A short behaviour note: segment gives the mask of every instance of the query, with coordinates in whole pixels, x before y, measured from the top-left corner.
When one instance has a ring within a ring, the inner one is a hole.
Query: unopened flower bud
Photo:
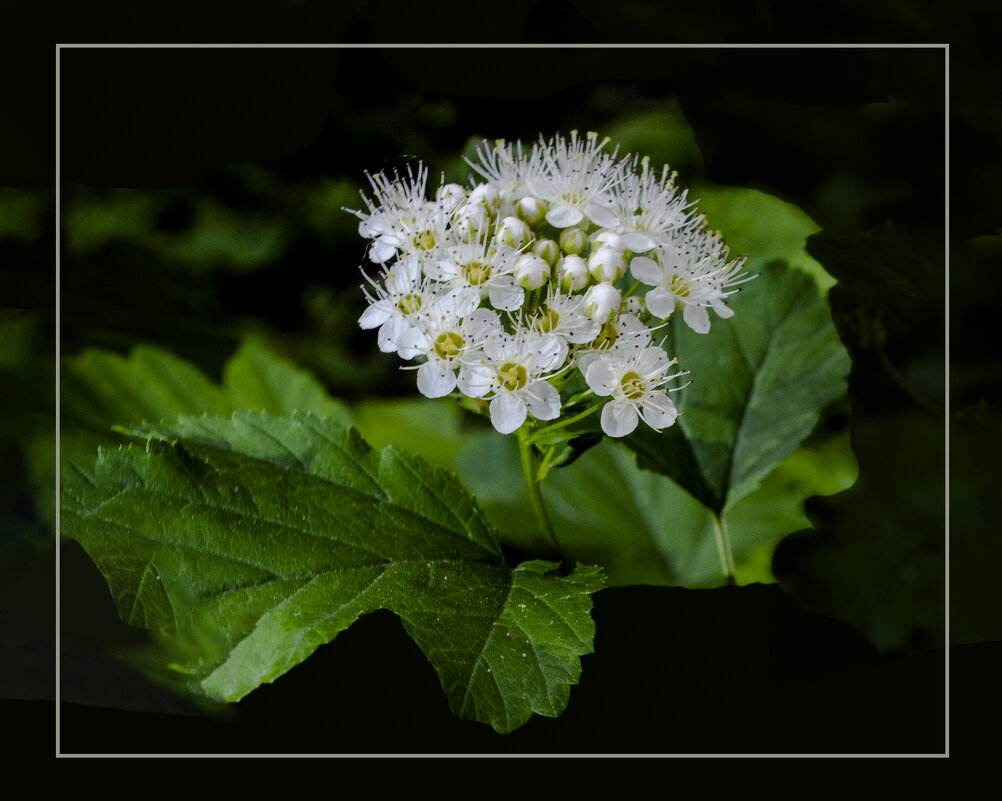
[[[531,239],[532,234],[525,222],[515,217],[508,216],[504,218],[500,223],[494,236],[498,242],[506,244],[516,249],[520,248]]]
[[[608,246],[601,246],[591,254],[588,260],[588,268],[593,278],[598,282],[613,282],[626,273],[626,262],[623,253]]]
[[[497,188],[490,184],[480,184],[472,190],[469,196],[469,204],[472,206],[482,206],[489,217],[493,219],[497,216],[500,202],[500,196]]]
[[[514,268],[514,276],[516,283],[526,289],[532,290],[541,288],[550,278],[550,266],[541,258],[533,254],[524,254],[517,259]]]
[[[621,253],[625,252],[627,248],[624,238],[612,231],[606,230],[592,237],[592,247],[609,247]]]
[[[544,201],[531,196],[527,196],[520,199],[516,204],[515,210],[518,217],[532,227],[537,227],[543,223],[548,210],[548,204]]]
[[[533,253],[543,259],[551,266],[555,263],[560,255],[559,245],[551,239],[540,239],[535,242],[532,248]]]
[[[560,247],[565,253],[579,255],[588,247],[588,238],[584,231],[579,228],[571,227],[563,230],[559,238],[559,243]]]
[[[589,288],[584,297],[584,310],[593,321],[605,324],[619,308],[621,300],[621,293],[611,283],[599,283]]]
[[[446,214],[451,214],[466,198],[466,193],[463,187],[454,183],[441,185],[436,192],[436,201]]]
[[[574,291],[584,288],[590,279],[586,262],[579,256],[571,254],[562,258],[556,264],[556,274],[562,288],[567,292]]]
[[[486,211],[482,205],[465,204],[459,207],[453,215],[453,221],[452,228],[461,239],[468,241],[476,238],[479,233],[487,228],[490,222]]]

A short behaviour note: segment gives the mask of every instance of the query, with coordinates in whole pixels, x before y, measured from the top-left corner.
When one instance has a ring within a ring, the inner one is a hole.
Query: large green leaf
[[[824,407],[845,394],[850,361],[838,337],[825,301],[812,279],[777,262],[769,265],[733,299],[734,318],[714,321],[711,332],[700,336],[679,321],[675,323],[667,345],[679,358],[681,366],[691,371],[693,383],[673,396],[682,414],[675,425],[659,434],[644,426],[624,440],[637,454],[640,466],[669,476],[711,510],[720,513],[750,493],[812,432]]]
[[[541,486],[564,555],[571,560],[603,565],[610,586],[646,584],[697,587],[717,586],[724,582],[715,541],[715,514],[666,476],[640,469],[629,451],[608,441],[589,450],[572,465],[550,472]],[[735,564],[735,580],[742,584],[773,582],[772,559],[777,544],[789,534],[812,527],[802,508],[808,496],[836,494],[852,485],[857,473],[847,430],[833,436],[813,436],[762,481],[761,486],[730,508],[726,518]],[[542,549],[519,469],[518,454],[510,439],[489,432],[462,448],[456,462],[460,474],[507,545],[531,552]]]
[[[234,701],[284,673],[365,614],[382,608],[395,612],[437,672],[455,714],[491,724],[499,733],[516,729],[534,713],[555,717],[563,710],[580,672],[580,656],[591,651],[594,631],[589,594],[601,586],[600,568],[581,567],[564,577],[553,563],[530,561],[512,569],[504,563],[495,535],[475,503],[454,477],[392,447],[376,453],[355,432],[332,421],[301,414],[279,419],[264,413],[236,412],[231,418],[181,416],[176,425],[133,430],[146,444],[101,451],[92,476],[76,471],[65,477],[62,531],[80,542],[105,576],[123,620],[155,629],[176,646],[174,669],[211,698]]]

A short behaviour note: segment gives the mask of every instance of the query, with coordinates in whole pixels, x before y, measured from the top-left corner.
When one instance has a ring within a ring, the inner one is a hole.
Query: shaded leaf
[[[589,594],[601,586],[600,568],[582,567],[563,577],[555,564],[533,561],[511,569],[504,563],[494,533],[473,500],[454,477],[390,446],[376,453],[352,430],[308,414],[279,419],[263,413],[236,412],[231,418],[181,417],[175,425],[133,430],[147,444],[102,451],[91,476],[77,470],[66,477],[63,499],[64,532],[80,542],[105,576],[123,620],[156,629],[174,645],[172,669],[210,697],[232,702],[288,671],[363,615],[381,608],[394,611],[437,671],[453,712],[508,732],[523,724],[533,712],[554,717],[562,711],[580,674],[580,655],[590,652],[594,632]]]
[[[636,452],[641,466],[671,477],[709,508],[720,513],[748,494],[807,437],[817,423],[823,407],[845,394],[850,362],[834,328],[825,302],[811,278],[773,262],[732,301],[739,312],[730,320],[715,320],[710,334],[699,335],[677,322],[667,345],[692,374],[693,383],[673,396],[682,414],[675,425],[661,434],[643,426],[623,441]]]
[[[603,565],[610,586],[645,584],[709,587],[723,583],[710,509],[664,475],[640,469],[630,451],[607,441],[586,452],[572,465],[550,473],[541,486],[563,552],[570,560]],[[727,520],[734,556],[738,583],[775,582],[771,568],[774,549],[785,536],[810,526],[803,507],[806,497],[838,493],[852,485],[857,473],[847,431],[832,437],[812,437],[763,480],[760,487],[729,509]],[[519,470],[517,451],[510,439],[491,433],[473,441],[458,454],[457,469],[507,546],[530,552],[541,552],[546,548],[539,540]]]

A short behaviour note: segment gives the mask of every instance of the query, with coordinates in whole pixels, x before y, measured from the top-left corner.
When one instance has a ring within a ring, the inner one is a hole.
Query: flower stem
[[[517,435],[522,469],[531,506],[546,540],[548,546],[554,559],[560,557],[560,549],[552,525],[545,507],[537,477],[537,468],[525,426],[517,430]]]
[[[642,282],[638,280],[632,286],[625,294],[622,299],[625,299],[631,297],[637,289],[641,286]]]
[[[550,433],[572,424],[591,414],[603,405],[606,399],[592,406],[580,413],[574,416],[560,422],[541,429],[529,438],[530,441],[538,440],[542,435]]]
[[[711,516],[714,526],[715,538],[723,574],[728,585],[736,584],[734,561],[726,525],[722,512],[718,514],[711,511]]]

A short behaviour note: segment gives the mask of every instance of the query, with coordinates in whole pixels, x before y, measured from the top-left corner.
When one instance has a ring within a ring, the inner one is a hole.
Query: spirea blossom
[[[468,405],[487,413],[496,429],[505,434],[568,417],[581,418],[601,408],[601,428],[609,437],[627,436],[642,421],[657,432],[673,424],[679,413],[668,394],[682,387],[669,385],[687,374],[666,351],[668,321],[680,309],[683,322],[699,334],[710,331],[709,308],[724,319],[734,314],[727,301],[747,279],[743,258],[732,259],[719,233],[710,230],[668,167],[652,171],[647,157],[625,154],[595,133],[540,138],[530,145],[499,140],[479,146],[468,187],[443,181],[427,200],[428,168],[408,166],[404,175],[367,174],[372,196],[363,195],[364,209],[350,211],[359,218],[359,234],[368,241],[367,258],[379,268],[374,278],[364,269],[367,308],[358,320],[361,328],[377,328],[380,350],[395,353],[417,372],[417,388],[425,397],[466,396]]]

